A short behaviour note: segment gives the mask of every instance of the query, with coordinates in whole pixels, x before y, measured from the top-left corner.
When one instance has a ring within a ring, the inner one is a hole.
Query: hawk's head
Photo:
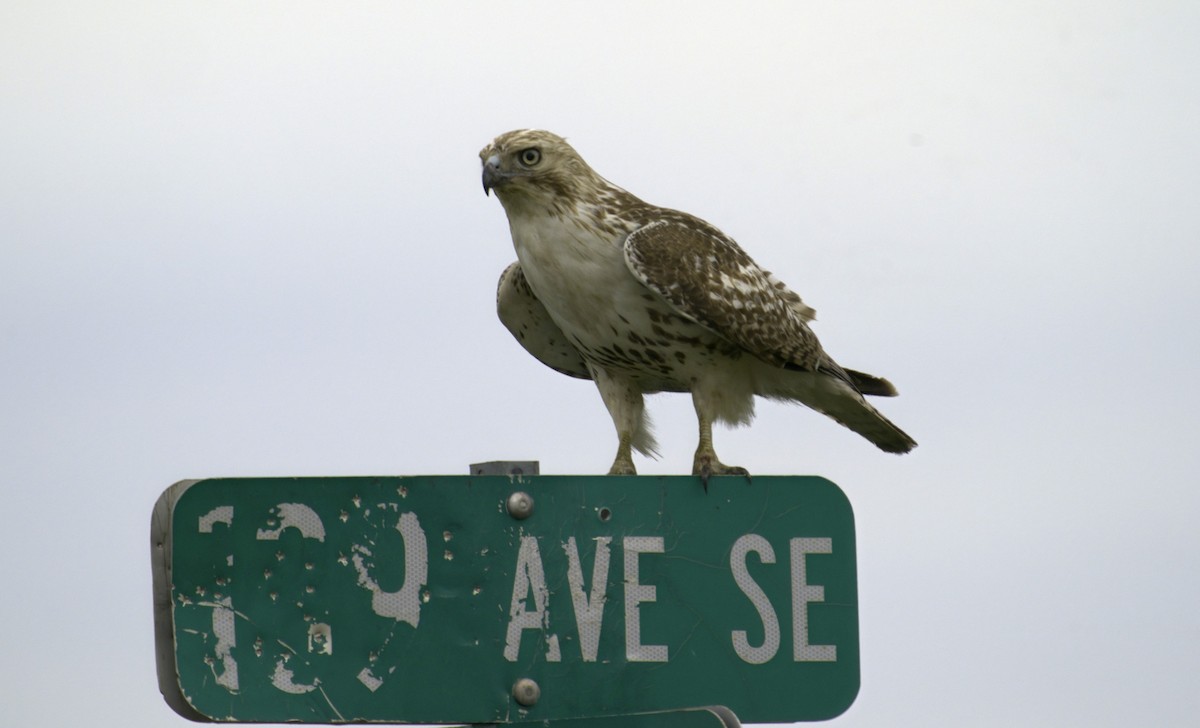
[[[504,206],[542,206],[558,209],[595,196],[596,192],[607,185],[563,138],[544,130],[514,130],[498,136],[480,152],[483,169],[482,178],[485,194],[494,189]]]

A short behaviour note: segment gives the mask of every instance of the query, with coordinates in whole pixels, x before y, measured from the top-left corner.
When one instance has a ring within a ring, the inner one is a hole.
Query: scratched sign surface
[[[850,504],[836,484],[814,477],[713,478],[707,495],[692,477],[418,476],[406,477],[206,480],[175,485],[160,502],[167,575],[159,589],[175,666],[165,686],[209,720],[262,722],[509,722],[601,716],[719,704],[728,705],[745,723],[828,719],[848,709],[859,689],[859,658],[854,526]],[[522,678],[535,681],[541,693],[531,706],[515,701],[512,688]],[[507,504],[516,491],[532,497],[532,510],[523,520],[510,514]]]

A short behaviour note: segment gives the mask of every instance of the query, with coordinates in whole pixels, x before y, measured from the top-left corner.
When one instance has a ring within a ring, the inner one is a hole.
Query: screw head
[[[520,704],[527,707],[531,707],[537,703],[540,697],[540,688],[536,681],[529,678],[520,678],[514,684],[512,690],[512,694],[515,700]]]
[[[527,493],[520,491],[516,491],[509,496],[506,504],[508,513],[515,519],[522,520],[529,517],[533,513],[534,502],[532,497]]]

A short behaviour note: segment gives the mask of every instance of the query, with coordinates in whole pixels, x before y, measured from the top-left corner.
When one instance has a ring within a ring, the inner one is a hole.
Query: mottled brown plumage
[[[545,131],[519,130],[500,135],[480,153],[485,191],[495,190],[507,214],[518,260],[502,274],[497,295],[500,319],[528,351],[545,364],[567,375],[594,379],[618,432],[618,451],[610,473],[635,473],[630,450],[653,454],[655,446],[644,411],[643,394],[662,391],[691,392],[699,423],[700,437],[692,472],[702,475],[745,473],[744,469],[721,464],[711,444],[712,422],[744,424],[753,417],[754,395],[800,402],[832,417],[889,452],[907,452],[917,444],[864,400],[862,394],[893,396],[896,390],[886,380],[842,368],[826,354],[808,324],[815,312],[769,272],[759,267],[734,241],[712,225],[689,214],[650,205],[600,177],[562,138]]]

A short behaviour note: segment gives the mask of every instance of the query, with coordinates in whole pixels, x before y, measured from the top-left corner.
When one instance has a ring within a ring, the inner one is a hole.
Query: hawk
[[[690,392],[700,430],[692,469],[706,484],[710,475],[747,474],[746,469],[721,463],[712,445],[712,423],[747,424],[754,417],[754,395],[803,404],[836,420],[889,453],[906,453],[917,443],[868,403],[862,395],[895,396],[896,390],[887,380],[840,367],[823,349],[808,324],[816,313],[774,275],[758,266],[732,239],[710,224],[689,214],[648,204],[598,175],[563,138],[543,130],[516,130],[498,136],[480,152],[484,193],[494,190],[506,213],[517,258],[501,275],[496,299],[501,322],[531,355],[562,374],[594,381],[615,425],[619,443],[609,474],[637,474],[631,453],[658,454],[644,407],[644,393]]]

